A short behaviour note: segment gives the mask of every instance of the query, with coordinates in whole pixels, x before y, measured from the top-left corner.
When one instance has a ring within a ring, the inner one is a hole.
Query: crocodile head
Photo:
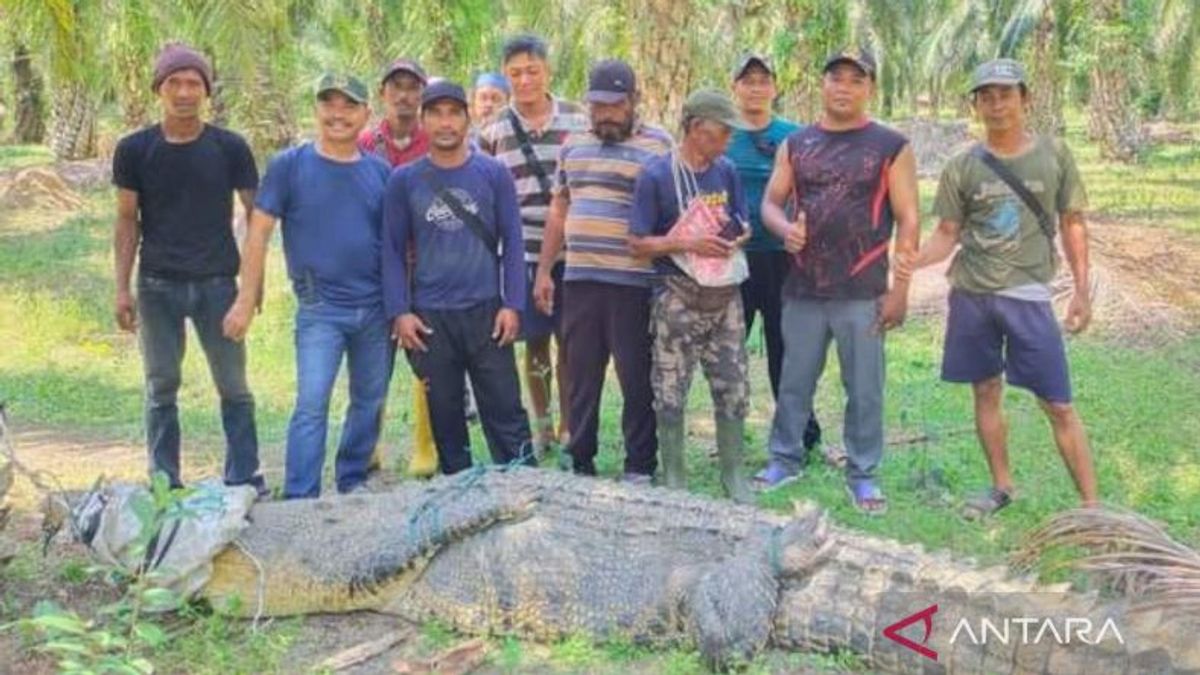
[[[780,577],[789,578],[804,577],[828,557],[834,547],[835,539],[830,535],[828,521],[824,511],[811,503],[804,503],[795,505],[795,517],[779,529],[775,535],[772,554],[777,556],[774,564]]]

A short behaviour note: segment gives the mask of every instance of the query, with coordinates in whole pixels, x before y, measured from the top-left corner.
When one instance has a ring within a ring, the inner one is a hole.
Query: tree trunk
[[[628,4],[634,28],[631,63],[637,78],[641,97],[640,112],[642,118],[674,130],[678,123],[682,104],[689,92],[692,81],[692,30],[684,26],[705,26],[705,21],[696,15],[702,8],[671,0],[638,0]]]
[[[73,82],[57,89],[53,99],[51,127],[49,133],[49,147],[57,160],[70,160],[88,158],[95,154],[95,126],[96,120],[95,97],[88,92],[86,85],[81,82]]]
[[[1034,33],[1031,87],[1031,107],[1029,121],[1031,128],[1042,133],[1059,136],[1064,130],[1061,88],[1061,80],[1057,58],[1056,29],[1053,3],[1048,3]]]
[[[815,121],[818,117],[820,92],[818,74],[814,67],[813,43],[801,36],[794,47],[794,62],[799,65],[795,81],[785,88],[781,82],[780,90],[784,92],[793,118],[806,123]],[[793,35],[802,36],[804,26],[809,14],[809,7],[804,3],[794,1],[785,3],[785,24]],[[777,68],[784,64],[776,63]]]
[[[1135,54],[1131,54],[1133,42],[1129,35],[1128,26],[1124,20],[1121,0],[1092,0],[1092,51],[1093,63],[1090,74],[1089,117],[1089,130],[1099,142],[1102,156],[1124,162],[1135,162],[1146,142],[1136,111],[1130,99],[1128,74],[1135,65]]]
[[[43,97],[43,80],[34,69],[31,55],[24,44],[18,44],[15,49],[12,67],[15,96],[15,124],[12,138],[14,143],[25,144],[35,144],[43,142],[45,135],[44,104]]]

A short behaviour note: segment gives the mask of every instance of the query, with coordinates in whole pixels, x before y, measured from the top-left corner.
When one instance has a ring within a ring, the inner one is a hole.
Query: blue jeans
[[[335,460],[335,480],[339,492],[347,492],[365,481],[372,452],[380,435],[380,422],[394,361],[394,344],[390,336],[390,327],[381,305],[361,308],[337,306],[323,301],[301,303],[296,313],[295,336],[297,367],[297,399],[289,425],[286,451],[284,496],[288,499],[319,496],[324,462],[330,397],[344,357],[348,364],[350,397]]]
[[[137,280],[137,300],[139,319],[139,334],[146,385],[145,417],[150,472],[165,472],[173,486],[181,486],[180,465],[180,427],[178,418],[177,395],[181,382],[181,366],[186,346],[185,320],[190,318],[206,357],[212,378],[221,399],[221,416],[226,442],[224,482],[231,485],[252,484],[262,488],[255,420],[255,403],[246,381],[246,357],[243,343],[227,340],[222,334],[222,320],[237,295],[237,283],[231,276],[192,281],[174,280],[142,275]]]

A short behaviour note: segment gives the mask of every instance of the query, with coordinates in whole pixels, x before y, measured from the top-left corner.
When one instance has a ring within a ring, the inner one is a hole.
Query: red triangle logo
[[[938,605],[934,604],[920,611],[906,617],[884,628],[883,635],[904,647],[937,662],[938,656],[936,651],[925,646],[932,632],[932,616],[938,612]],[[917,622],[922,622],[924,627],[924,635],[920,643],[914,642],[898,632]]]

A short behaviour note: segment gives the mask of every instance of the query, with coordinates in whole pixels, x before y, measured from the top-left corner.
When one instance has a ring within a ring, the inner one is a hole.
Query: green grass
[[[50,163],[53,157],[49,149],[43,145],[0,145],[0,171],[23,168],[29,166]]]
[[[1048,426],[1030,394],[1012,389],[1007,394],[1011,455],[1020,498],[1005,514],[982,525],[964,523],[955,515],[962,496],[988,484],[987,470],[973,433],[970,390],[938,381],[942,328],[939,320],[914,320],[888,338],[887,426],[890,437],[922,436],[926,441],[888,446],[880,476],[892,506],[884,518],[861,517],[847,504],[839,473],[816,462],[804,480],[760,499],[763,507],[788,511],[797,500],[811,500],[829,509],[836,521],[863,530],[991,561],[1001,561],[1039,520],[1076,502],[1075,492],[1053,446]],[[7,400],[14,425],[58,427],[83,434],[141,442],[142,369],[135,337],[116,332],[111,317],[110,194],[92,194],[83,213],[49,223],[43,217],[9,213],[0,222],[0,399]],[[1165,522],[1173,535],[1193,544],[1200,542],[1200,474],[1195,441],[1200,431],[1200,335],[1156,350],[1133,350],[1090,336],[1072,339],[1068,346],[1078,406],[1092,441],[1103,498]],[[1131,168],[1103,164],[1072,124],[1070,140],[1081,165],[1095,212],[1186,231],[1200,229],[1200,151],[1195,146],[1152,149],[1143,165]],[[269,478],[278,484],[286,424],[294,396],[293,303],[277,242],[270,258],[266,303],[249,336],[250,373]],[[201,616],[156,660],[191,671],[266,672],[274,669],[296,633],[296,624],[284,622],[252,635],[243,623]],[[507,638],[496,640],[490,663],[504,672],[521,672],[534,666],[554,672],[696,672],[698,656],[687,649],[650,652],[636,645],[595,645],[577,638],[543,648]],[[216,461],[222,443],[217,403],[203,358],[193,338],[185,360],[180,405],[189,469]],[[703,494],[720,495],[712,449],[711,405],[703,378],[698,377],[690,397],[689,488]],[[760,335],[751,337],[752,407],[747,429],[747,472],[762,466],[772,410]],[[409,449],[410,374],[400,359],[388,407],[384,439],[395,459]],[[620,395],[611,373],[603,400],[599,469],[603,476],[617,476],[621,466]],[[856,670],[862,666],[851,656],[766,655],[748,672],[797,669]],[[819,389],[817,410],[830,441],[839,438],[842,396],[834,357]],[[37,578],[40,569],[32,552],[5,573],[17,583]],[[445,628],[431,624],[420,637],[433,652],[459,639]],[[328,445],[334,446],[346,398],[344,379],[335,394]],[[62,583],[77,583],[85,571],[77,563],[57,570]],[[22,161],[24,149],[0,148],[0,168]],[[89,484],[95,467],[84,467],[69,480],[78,485]],[[472,428],[479,460],[487,456],[478,426]],[[924,182],[925,211],[931,200],[931,183]]]

